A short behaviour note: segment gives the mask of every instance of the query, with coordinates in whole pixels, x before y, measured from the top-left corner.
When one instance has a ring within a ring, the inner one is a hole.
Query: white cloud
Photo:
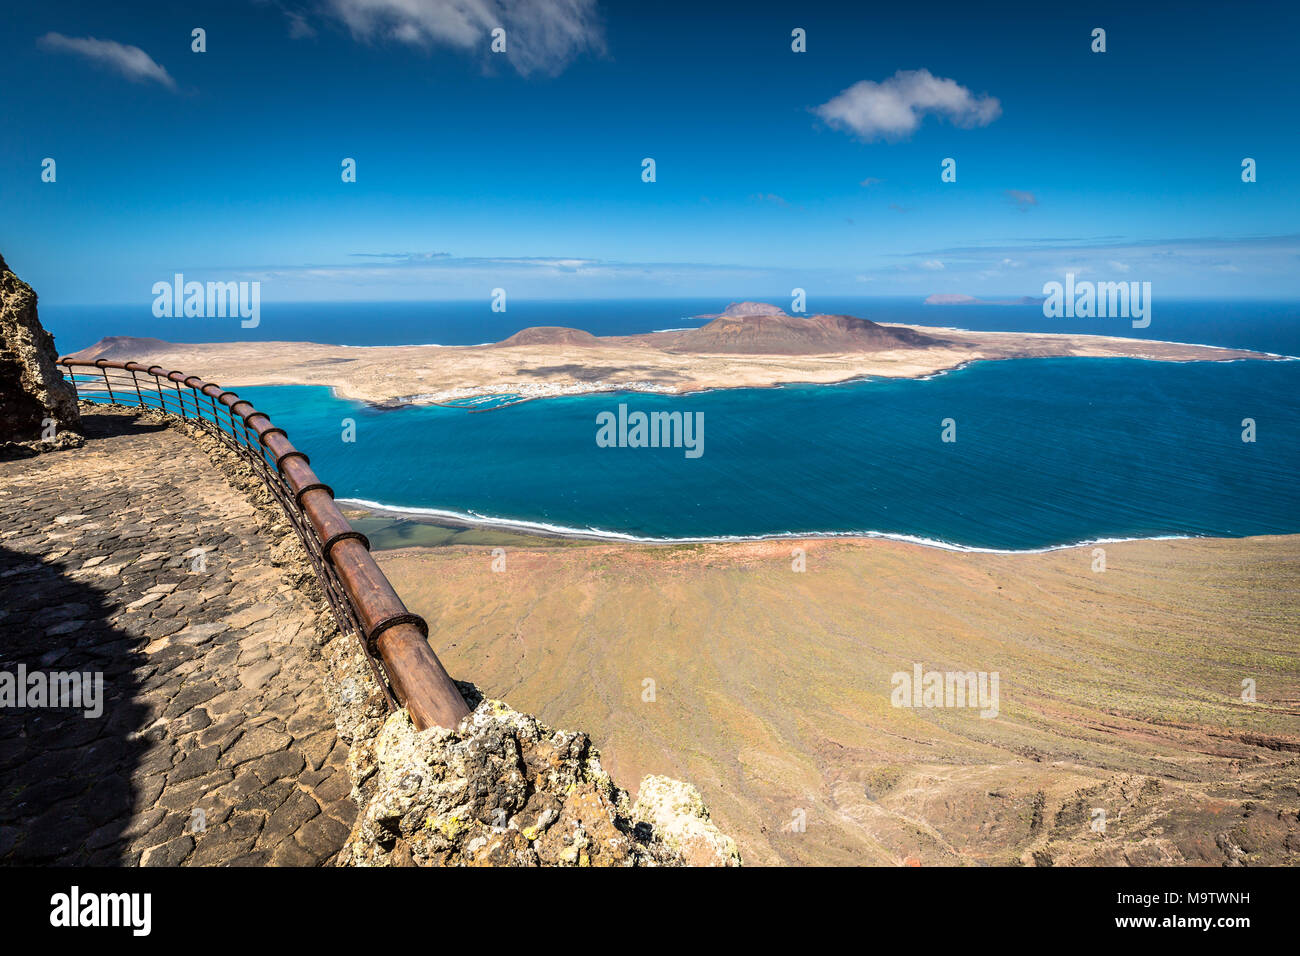
[[[115,70],[134,82],[154,81],[172,89],[176,88],[175,82],[165,69],[148,54],[138,47],[93,37],[75,38],[50,31],[37,41],[42,48],[53,51],[73,53]]]
[[[344,23],[356,38],[367,40],[392,40],[417,47],[447,46],[463,50],[478,48],[488,55],[493,28],[506,29],[506,51],[504,55],[522,76],[537,72],[556,75],[579,53],[604,51],[603,29],[596,14],[596,0],[326,0],[326,10]]]
[[[1006,201],[1017,206],[1023,211],[1031,207],[1038,205],[1038,201],[1034,193],[1029,191],[1013,189],[1008,189],[1003,192]]]
[[[926,260],[921,263],[923,268],[933,271],[941,271],[945,269],[944,263],[939,260]]]
[[[881,138],[904,138],[916,131],[925,115],[932,114],[946,118],[955,125],[965,128],[988,125],[1002,115],[999,100],[986,95],[976,96],[952,79],[935,77],[926,69],[897,72],[882,82],[860,81],[815,109],[815,113],[833,127],[849,131],[865,140]]]

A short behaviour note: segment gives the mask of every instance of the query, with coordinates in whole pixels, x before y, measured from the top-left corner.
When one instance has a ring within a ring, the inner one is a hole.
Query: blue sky
[[[0,146],[0,253],[50,304],[150,302],[152,284],[182,271],[189,280],[261,280],[264,300],[487,298],[495,286],[527,298],[651,296],[787,297],[796,285],[816,294],[1029,296],[1068,270],[1094,279],[1150,281],[1161,296],[1300,298],[1300,89],[1294,65],[1300,33],[1296,3],[1158,5],[1166,11],[1132,11],[1133,4],[999,4],[995,14],[968,4],[911,4],[896,12],[865,4],[598,3],[590,0],[236,0],[206,3],[109,5],[52,1],[7,9],[0,64],[7,109]],[[506,54],[490,52],[492,25],[506,29]],[[357,182],[341,182],[342,158],[356,158]],[[940,182],[943,158],[957,160],[957,182]],[[1257,182],[1241,182],[1242,158],[1257,160]],[[192,28],[206,29],[207,52],[191,52]],[[1106,53],[1091,52],[1093,28],[1106,29]],[[657,182],[642,182],[642,158],[655,158]],[[791,51],[793,28],[805,29],[807,52]],[[56,160],[56,182],[40,180],[45,157]]]

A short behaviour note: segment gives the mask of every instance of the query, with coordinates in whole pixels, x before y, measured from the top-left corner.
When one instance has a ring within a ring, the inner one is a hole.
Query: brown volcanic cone
[[[721,313],[699,316],[703,318],[732,317],[738,316],[771,314],[769,315],[782,315],[786,313],[781,308],[767,303],[748,301],[729,304]]]
[[[147,353],[165,350],[173,347],[173,343],[152,337],[108,336],[70,356],[78,360],[91,361],[103,358],[107,360],[126,361],[135,360]]]
[[[791,316],[778,311],[746,314],[723,314],[703,327],[666,336],[658,343],[664,350],[674,352],[768,354],[796,355],[925,348],[944,344],[944,340],[908,329],[880,325],[869,320],[843,315]]]
[[[597,337],[586,331],[565,327],[556,327],[543,326],[525,328],[495,345],[499,347],[530,345],[563,345],[588,346],[601,344]]]

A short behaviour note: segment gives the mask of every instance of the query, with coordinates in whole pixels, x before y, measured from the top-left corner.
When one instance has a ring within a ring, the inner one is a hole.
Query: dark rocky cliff
[[[37,296],[33,289],[14,274],[0,255],[0,458],[33,454],[41,450],[79,444],[80,418],[74,388],[65,379],[55,363],[58,357],[53,338],[40,324],[37,309]]]

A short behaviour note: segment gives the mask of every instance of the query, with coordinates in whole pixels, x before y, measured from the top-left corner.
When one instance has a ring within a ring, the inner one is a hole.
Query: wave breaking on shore
[[[401,506],[357,498],[339,498],[337,503],[364,509],[378,514],[409,518],[437,519],[479,528],[548,536],[636,544],[664,545],[749,542],[776,540],[819,539],[853,539],[860,538],[896,541],[950,552],[1000,554],[1041,554],[1070,549],[1136,541],[1187,540],[1204,536],[1184,534],[1099,538],[1021,549],[1005,549],[968,545],[910,534],[874,530],[852,531],[790,531],[761,534],[676,537],[641,536],[623,532],[593,527],[581,528],[523,519],[515,519],[442,509],[414,506]]]

